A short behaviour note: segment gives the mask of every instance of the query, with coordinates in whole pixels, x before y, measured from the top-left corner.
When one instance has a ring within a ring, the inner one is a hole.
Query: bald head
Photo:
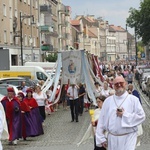
[[[121,82],[125,83],[126,82],[124,78],[122,76],[118,76],[114,79],[113,84],[115,84]]]

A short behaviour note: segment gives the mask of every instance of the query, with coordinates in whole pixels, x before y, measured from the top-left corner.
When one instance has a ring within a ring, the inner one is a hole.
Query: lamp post
[[[137,60],[138,58],[137,57],[138,53],[137,46],[136,33],[136,26],[135,28],[135,45],[136,55],[135,59],[136,57],[136,67],[137,65]]]
[[[23,15],[23,17],[20,11],[20,37],[21,51],[21,64],[23,67],[23,46],[22,41],[23,43],[22,30],[22,24],[24,19],[27,18],[32,18],[34,23],[34,16],[32,15]]]

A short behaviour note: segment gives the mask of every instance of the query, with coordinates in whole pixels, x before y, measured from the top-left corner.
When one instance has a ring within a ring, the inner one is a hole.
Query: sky
[[[73,20],[76,15],[87,15],[87,14],[91,15],[95,15],[95,17],[101,17],[106,21],[108,21],[110,25],[112,24],[116,26],[121,26],[124,28],[126,28],[126,19],[129,15],[129,9],[132,7],[138,9],[139,9],[140,3],[141,0],[62,0],[62,3],[65,5],[70,6],[72,10],[72,12],[71,16]],[[134,29],[132,29],[128,27],[128,31],[132,34],[134,34]]]

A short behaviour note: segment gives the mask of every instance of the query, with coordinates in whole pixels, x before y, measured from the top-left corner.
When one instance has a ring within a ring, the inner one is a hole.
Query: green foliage
[[[137,44],[138,51],[143,52],[144,52],[144,45],[142,41],[139,41]]]
[[[48,56],[46,56],[45,60],[46,58],[46,61],[51,62],[56,62],[57,60],[57,53],[51,53],[53,54],[48,54]]]
[[[142,38],[142,42],[145,44],[148,44],[150,41],[150,0],[144,0],[144,1],[140,3],[140,6],[138,10],[134,8],[130,8],[129,13],[130,14],[126,21],[128,26],[132,28],[135,28],[136,34],[139,37],[137,38]]]

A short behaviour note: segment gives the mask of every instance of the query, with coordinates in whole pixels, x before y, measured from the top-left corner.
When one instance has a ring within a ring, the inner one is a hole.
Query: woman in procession
[[[18,98],[20,102],[21,106],[21,114],[22,128],[22,136],[25,141],[26,139],[26,138],[31,136],[30,133],[32,127],[32,123],[31,123],[32,121],[30,115],[30,107],[26,104],[28,103],[24,102],[24,97],[25,97],[23,93],[24,92],[19,92],[17,95]]]
[[[25,104],[26,102],[27,104],[30,108],[30,114],[32,122],[32,126],[31,133],[30,132],[31,136],[36,136],[44,134],[44,133],[42,125],[42,121],[41,116],[40,114],[38,105],[36,101],[33,97],[32,93],[33,93],[32,89],[28,88],[30,89],[27,89],[26,94],[27,92],[26,98],[24,100]]]

